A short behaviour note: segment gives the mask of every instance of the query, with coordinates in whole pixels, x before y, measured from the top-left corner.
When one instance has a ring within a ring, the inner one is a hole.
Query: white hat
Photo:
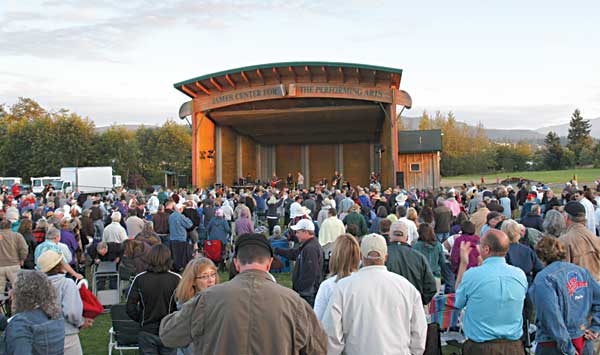
[[[6,219],[7,219],[12,222],[14,222],[18,220],[19,218],[19,213],[18,209],[13,207],[9,207],[6,212]]]
[[[396,197],[396,202],[401,203],[399,204],[404,204],[404,203],[407,199],[407,195],[405,193],[401,192]]]
[[[313,231],[315,230],[314,224],[311,219],[302,219],[299,221],[293,226],[289,227],[293,230],[296,231],[300,230]]]
[[[369,252],[377,252],[379,255],[378,259],[384,259],[387,254],[387,246],[384,237],[378,234],[373,233],[367,235],[362,238],[361,245],[361,253],[363,258],[375,259],[376,257],[369,256]]]
[[[53,250],[47,250],[38,257],[37,262],[37,266],[39,267],[40,271],[45,273],[53,269],[57,265],[64,260],[63,259],[62,255]]]
[[[291,204],[290,209],[290,218],[294,218],[299,217],[306,215],[310,215],[310,210],[302,206],[299,203],[295,202]]]

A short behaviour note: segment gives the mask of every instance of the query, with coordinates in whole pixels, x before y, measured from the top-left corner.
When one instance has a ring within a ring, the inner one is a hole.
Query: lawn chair
[[[455,341],[461,345],[466,339],[462,333],[462,322],[463,310],[454,307],[455,294],[435,295],[429,305],[429,314],[431,323],[438,323],[440,327],[442,346],[447,345],[449,341]]]
[[[110,312],[112,320],[112,326],[109,330],[109,335],[108,354],[111,355],[113,350],[118,350],[121,355],[123,350],[139,350],[138,341],[138,334],[140,330],[139,324],[131,319],[126,312],[126,305],[121,304],[111,306]]]

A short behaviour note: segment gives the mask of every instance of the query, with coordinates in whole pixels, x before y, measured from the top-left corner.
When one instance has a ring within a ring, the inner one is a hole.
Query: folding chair
[[[126,312],[126,305],[122,304],[112,306],[110,310],[112,321],[112,326],[109,330],[109,335],[108,354],[111,355],[113,350],[118,350],[121,355],[123,350],[139,350],[138,341],[138,334],[140,330],[139,324],[131,319]]]
[[[92,291],[103,306],[110,306],[120,303],[121,289],[119,273],[117,269],[117,264],[114,262],[101,262],[101,263],[92,267],[93,278],[92,279]],[[105,282],[109,282],[109,287],[110,287],[110,278],[116,278],[116,289],[102,290],[98,290],[97,284],[99,279],[103,279]]]
[[[438,323],[440,327],[442,346],[447,345],[447,342],[453,340],[459,343],[463,343],[466,339],[462,333],[462,322],[463,310],[454,307],[455,294],[435,295],[429,305],[429,314],[431,323]],[[459,331],[454,331],[453,329],[457,329]]]

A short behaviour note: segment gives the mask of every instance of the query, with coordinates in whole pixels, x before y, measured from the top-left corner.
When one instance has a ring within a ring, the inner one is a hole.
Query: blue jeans
[[[450,235],[450,233],[448,232],[444,233],[435,233],[437,238],[440,243],[443,243]]]
[[[176,355],[177,349],[165,347],[162,343],[158,335],[157,335],[143,331],[139,331],[138,336],[139,354],[152,355]]]

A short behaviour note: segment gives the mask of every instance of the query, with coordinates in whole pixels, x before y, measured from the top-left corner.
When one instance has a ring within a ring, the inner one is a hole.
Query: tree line
[[[432,118],[426,110],[421,116],[418,129],[422,130],[433,129],[441,129],[442,133],[441,172],[442,176],[449,176],[495,172],[508,172],[532,170],[557,170],[571,168],[577,166],[591,166],[600,167],[600,143],[595,142],[590,134],[591,126],[589,120],[583,119],[579,110],[575,110],[571,117],[567,143],[564,147],[559,136],[554,132],[549,132],[542,146],[535,146],[526,141],[521,141],[513,143],[491,141],[487,136],[484,128],[481,123],[473,127],[458,121],[452,112],[445,114],[438,111]],[[400,129],[404,129],[402,119],[398,117]]]
[[[156,127],[141,126],[135,130],[129,130],[122,126],[114,125],[100,132],[91,120],[64,109],[52,112],[45,109],[35,101],[29,98],[21,98],[12,106],[0,105],[0,176],[17,176],[25,179],[38,176],[58,176],[62,167],[73,166],[113,166],[113,174],[122,176],[123,183],[131,187],[142,187],[164,183],[164,171],[177,175],[191,176],[191,132],[188,126],[178,124],[172,120],[167,120],[162,126]]]

